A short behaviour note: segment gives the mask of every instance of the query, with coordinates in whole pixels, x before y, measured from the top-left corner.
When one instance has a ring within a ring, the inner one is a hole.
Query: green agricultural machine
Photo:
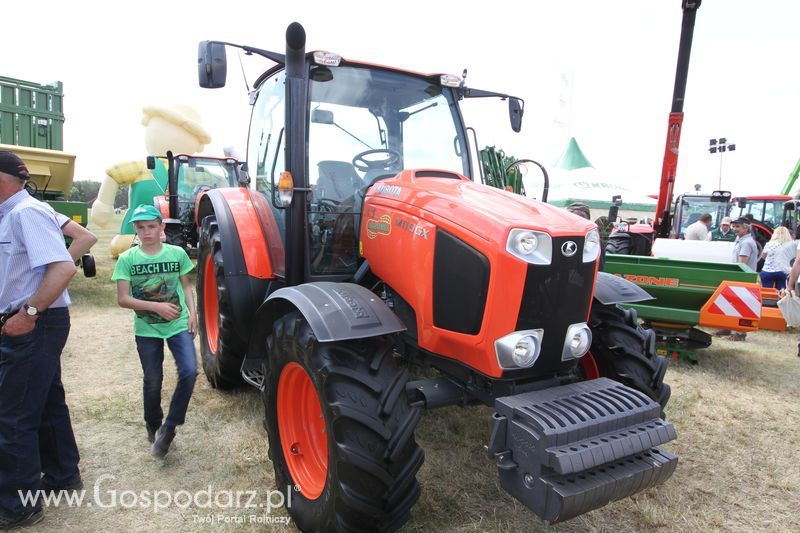
[[[74,177],[75,155],[63,152],[63,87],[60,81],[50,85],[41,85],[31,82],[0,76],[0,150],[12,151],[24,161],[31,176],[29,184],[31,194],[50,205],[56,212],[61,213],[85,227],[88,222],[88,207],[85,202],[69,202]],[[93,256],[87,252],[80,261],[86,277],[94,277],[95,265]]]

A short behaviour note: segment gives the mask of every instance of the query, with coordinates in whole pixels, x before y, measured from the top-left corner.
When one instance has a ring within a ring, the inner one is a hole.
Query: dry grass
[[[634,531],[651,530],[800,531],[800,406],[800,359],[796,355],[796,335],[765,332],[751,334],[744,344],[715,339],[713,347],[699,354],[698,366],[674,361],[666,377],[674,389],[667,416],[675,424],[680,438],[669,447],[681,457],[678,471],[667,484],[559,525],[548,527],[498,487],[494,464],[485,457],[491,411],[487,408],[452,408],[426,413],[417,435],[426,452],[426,462],[418,476],[424,491],[406,531]],[[112,283],[106,281],[113,266],[106,249],[112,231],[98,231],[101,241],[96,248],[99,276],[97,280],[76,280],[74,286],[73,329],[63,357],[64,379],[82,458],[81,466],[88,491],[102,475],[114,475],[103,482],[100,495],[108,501],[107,490],[179,490],[258,491],[258,503],[266,501],[267,491],[274,488],[258,394],[248,391],[225,395],[212,390],[200,375],[185,426],[180,428],[175,447],[163,462],[149,457],[141,409],[141,371],[133,342],[131,313],[115,307]],[[208,510],[172,508],[155,513],[151,510],[94,507],[49,507],[42,531],[148,531],[159,530],[206,531],[212,526],[195,522],[193,515],[208,515]],[[216,509],[212,512],[234,517],[250,515],[253,511]],[[282,527],[246,525],[223,525],[233,531]],[[174,372],[166,372],[165,391],[174,387]]]

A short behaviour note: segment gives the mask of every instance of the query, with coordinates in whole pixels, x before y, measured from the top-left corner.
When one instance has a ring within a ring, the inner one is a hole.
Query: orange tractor
[[[296,22],[287,29],[285,54],[209,40],[199,46],[199,78],[202,87],[224,87],[227,45],[268,58],[276,65],[262,74],[255,85],[246,166],[249,178],[239,187],[203,191],[196,211],[199,224],[198,292],[203,368],[213,386],[226,389],[245,381],[262,390],[270,454],[279,490],[291,493],[290,515],[300,529],[311,531],[394,531],[406,522],[421,490],[415,477],[425,456],[413,437],[423,409],[482,402],[495,408],[488,452],[497,465],[501,486],[547,522],[562,521],[663,482],[673,473],[678,459],[657,446],[676,438],[674,427],[661,417],[671,389],[663,381],[667,362],[655,354],[654,335],[640,327],[635,312],[622,310],[615,304],[650,298],[643,290],[623,279],[597,272],[601,243],[595,224],[546,204],[480,184],[459,105],[464,98],[498,98],[508,100],[511,128],[520,131],[524,103],[511,95],[468,88],[460,76],[428,75],[349,60],[328,52],[305,53],[305,30]],[[411,380],[410,368],[433,369],[433,376]]]

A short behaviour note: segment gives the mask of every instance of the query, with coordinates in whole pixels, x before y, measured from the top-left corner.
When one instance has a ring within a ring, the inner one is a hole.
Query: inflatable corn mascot
[[[148,106],[143,109],[142,123],[145,127],[145,144],[148,154],[164,158],[168,150],[176,154],[195,154],[201,152],[207,144],[211,142],[211,138],[202,125],[198,113],[193,109],[187,106],[177,104],[169,107]],[[128,161],[117,163],[106,170],[107,175],[99,190],[97,199],[92,205],[92,219],[99,227],[107,227],[111,220],[115,196],[120,185],[130,185],[128,206],[132,208],[142,204],[152,205],[154,197],[164,194],[167,187],[167,171],[162,159],[156,159],[156,168],[152,171],[147,169],[146,160]],[[111,241],[111,256],[116,257],[131,246],[136,231],[128,219],[133,209],[129,209],[121,224],[119,232]]]

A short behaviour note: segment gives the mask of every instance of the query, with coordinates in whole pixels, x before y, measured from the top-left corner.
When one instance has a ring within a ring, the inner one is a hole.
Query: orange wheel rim
[[[315,500],[321,495],[326,483],[328,462],[328,447],[326,429],[320,401],[311,379],[303,368],[298,364],[293,362],[286,365],[280,375],[277,393],[277,408],[278,426],[283,454],[292,478],[297,485],[301,494],[308,499]]]
[[[599,369],[596,361],[591,352],[587,352],[584,356],[580,358],[579,363],[582,370],[586,379],[589,380],[598,379],[600,375]]]
[[[204,264],[203,289],[203,298],[205,333],[209,348],[212,353],[216,354],[218,347],[219,332],[218,313],[219,308],[218,303],[217,286],[212,255],[209,253],[206,257]]]

